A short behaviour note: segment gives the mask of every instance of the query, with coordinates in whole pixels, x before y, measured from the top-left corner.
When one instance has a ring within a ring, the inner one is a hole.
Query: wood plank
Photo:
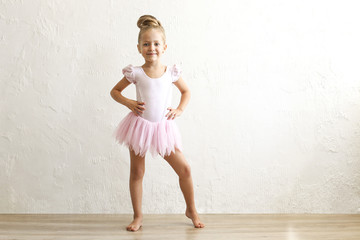
[[[144,214],[143,227],[137,232],[126,231],[126,227],[132,220],[132,214],[0,214],[0,240],[17,239],[21,240],[48,239],[61,239],[70,240],[85,239],[110,240],[114,239],[133,240],[147,239],[151,240],[166,239],[172,240],[193,239],[199,240],[222,239],[230,240],[235,239],[248,239],[255,240],[260,239],[279,240],[283,239],[292,240],[312,239],[317,240],[360,240],[360,215],[356,214],[199,214],[206,226],[202,229],[194,228],[191,221],[183,214]]]

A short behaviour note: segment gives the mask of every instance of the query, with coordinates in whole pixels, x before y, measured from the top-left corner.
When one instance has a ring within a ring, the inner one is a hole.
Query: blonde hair
[[[138,43],[140,43],[141,35],[145,32],[150,29],[158,29],[162,33],[164,44],[166,41],[165,31],[161,24],[159,20],[157,20],[154,16],[150,15],[144,15],[140,17],[137,22],[137,26],[141,29],[140,30],[138,37]]]

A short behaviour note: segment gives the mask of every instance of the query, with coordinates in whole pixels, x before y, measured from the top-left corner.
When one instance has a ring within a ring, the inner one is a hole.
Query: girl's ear
[[[165,44],[164,47],[164,52],[167,48],[167,44]]]
[[[141,50],[139,44],[137,44],[137,47],[140,54],[141,52]]]

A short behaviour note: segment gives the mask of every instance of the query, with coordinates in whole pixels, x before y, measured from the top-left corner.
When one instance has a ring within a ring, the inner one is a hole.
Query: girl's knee
[[[143,178],[145,171],[145,169],[139,168],[135,169],[132,169],[130,173],[130,178],[134,180],[138,180]]]
[[[191,177],[191,168],[189,164],[185,164],[183,168],[181,170],[179,174],[179,177],[183,179]]]

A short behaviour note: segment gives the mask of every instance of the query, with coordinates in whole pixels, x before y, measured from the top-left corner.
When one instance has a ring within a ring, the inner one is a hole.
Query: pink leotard
[[[144,156],[149,149],[154,157],[157,153],[163,156],[168,155],[177,150],[182,151],[182,146],[181,135],[177,126],[174,120],[168,120],[166,116],[168,109],[171,105],[172,95],[172,84],[180,78],[181,68],[176,65],[166,67],[165,73],[159,78],[150,78],[140,66],[134,66],[130,64],[123,69],[122,72],[128,81],[136,85],[136,96],[138,102],[145,102],[145,110],[139,116],[130,111],[118,125],[114,132],[114,136],[120,144],[125,144],[137,154]]]
[[[136,85],[136,97],[138,102],[145,102],[145,109],[141,115],[143,118],[152,122],[156,122],[160,121],[165,118],[166,113],[168,112],[167,108],[171,106],[172,94],[172,83],[178,80],[181,74],[181,70],[179,66],[175,65],[166,67],[166,70],[161,77],[157,78],[150,78],[145,72],[141,66],[134,66],[130,64],[123,69],[123,73],[128,81]]]

